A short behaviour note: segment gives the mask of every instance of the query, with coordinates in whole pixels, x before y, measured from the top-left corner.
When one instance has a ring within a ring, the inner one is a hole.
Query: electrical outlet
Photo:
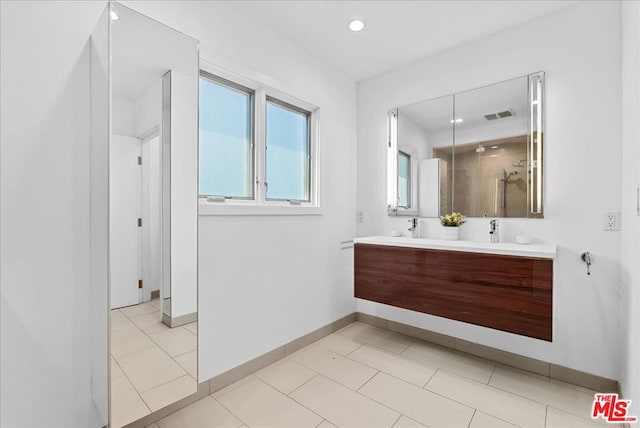
[[[604,221],[604,231],[616,231],[620,230],[620,212],[610,212],[605,214]]]
[[[357,211],[357,222],[360,223],[364,223],[364,215],[363,211]]]

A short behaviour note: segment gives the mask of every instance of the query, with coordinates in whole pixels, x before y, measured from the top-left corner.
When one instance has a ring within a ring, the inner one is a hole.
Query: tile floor
[[[196,392],[197,350],[197,322],[172,329],[160,322],[158,298],[150,302],[111,311],[111,415],[112,427],[121,427],[167,405]]]
[[[608,424],[592,422],[589,417],[594,391],[516,369],[397,334],[362,323],[356,322],[333,334],[151,425],[155,428],[224,427],[395,427],[448,427],[491,428],[511,427],[588,428]]]

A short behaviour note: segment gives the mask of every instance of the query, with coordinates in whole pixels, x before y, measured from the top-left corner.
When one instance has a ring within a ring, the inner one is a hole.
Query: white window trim
[[[199,215],[220,215],[224,216],[253,215],[322,215],[320,192],[321,177],[320,173],[319,114],[319,107],[306,101],[297,98],[287,93],[291,91],[284,91],[251,79],[229,70],[201,60],[200,69],[208,73],[241,85],[253,90],[255,106],[254,132],[255,144],[254,164],[255,200],[227,199],[222,202],[211,201],[211,198],[199,197]],[[266,137],[265,133],[266,103],[267,96],[284,102],[300,108],[310,113],[309,122],[310,153],[311,157],[310,168],[310,202],[293,203],[285,201],[266,200],[264,188],[265,178],[265,151]]]

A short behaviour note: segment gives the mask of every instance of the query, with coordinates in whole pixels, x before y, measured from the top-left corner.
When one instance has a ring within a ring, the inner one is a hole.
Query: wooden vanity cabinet
[[[542,258],[408,247],[365,244],[357,243],[355,247],[355,297],[397,307],[544,340],[552,342],[552,302],[553,260]]]

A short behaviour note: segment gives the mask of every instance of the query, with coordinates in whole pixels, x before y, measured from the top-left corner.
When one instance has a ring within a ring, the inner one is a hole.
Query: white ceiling
[[[464,120],[460,123],[455,123],[457,131],[485,126],[499,126],[517,120],[521,120],[526,123],[529,108],[528,99],[528,82],[526,76],[455,94],[455,117]],[[428,132],[439,132],[454,128],[450,121],[453,117],[453,111],[454,107],[453,96],[448,96],[400,107],[398,109],[398,114],[408,116],[413,122]],[[509,110],[513,113],[513,117],[488,122],[484,115],[499,112]]]
[[[359,80],[411,63],[426,56],[481,37],[520,25],[576,3],[576,1],[504,0],[416,1],[393,0],[381,1],[324,1],[308,0],[286,1],[236,1],[231,2],[248,14],[258,19],[314,55],[325,60],[338,69]],[[365,20],[367,25],[364,31],[356,34],[347,30],[347,22],[355,17]]]

